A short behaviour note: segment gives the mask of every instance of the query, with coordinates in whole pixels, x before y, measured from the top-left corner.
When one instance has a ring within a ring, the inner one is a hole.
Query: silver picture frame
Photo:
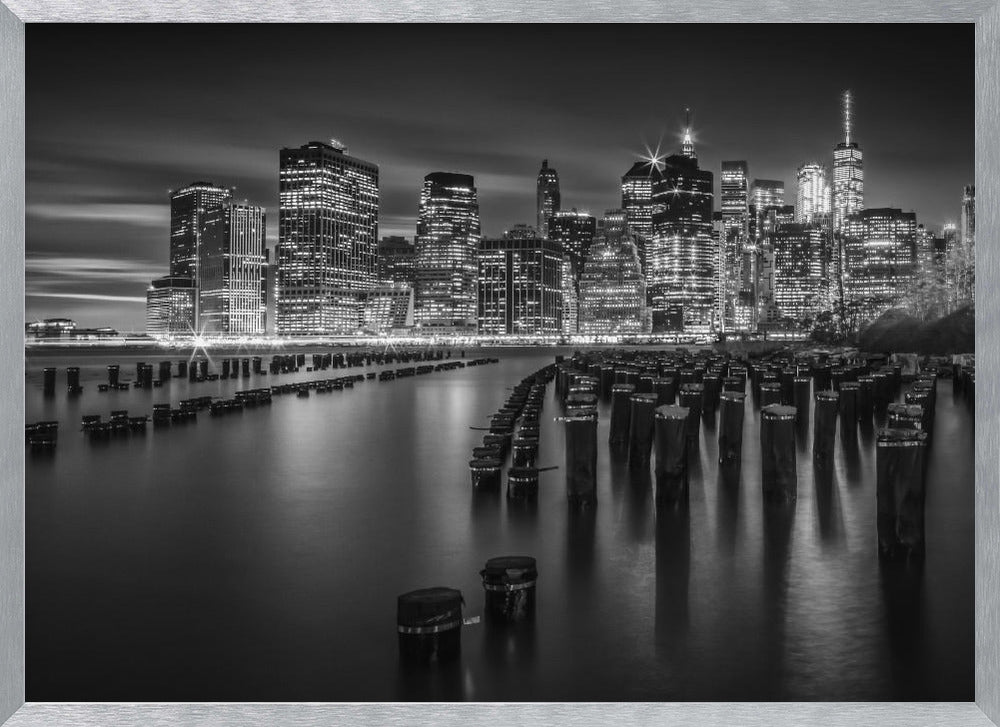
[[[1,0],[0,11],[0,249],[13,264],[0,266],[0,351],[10,367],[0,379],[0,665],[0,723],[16,727],[57,724],[62,727],[156,725],[459,725],[497,723],[552,725],[634,724],[639,725],[870,725],[910,727],[922,725],[975,727],[1000,724],[1000,453],[1000,306],[992,296],[1000,287],[1000,0],[862,0],[775,2],[756,0],[629,0],[621,4],[612,0],[495,0],[486,4],[470,0],[361,0],[351,3],[328,3],[321,0],[249,0],[166,2],[151,0]],[[20,432],[24,417],[23,356],[24,267],[25,159],[25,22],[427,22],[846,22],[975,22],[976,126],[976,182],[980,199],[976,335],[978,368],[983,372],[976,407],[975,703],[483,703],[437,704],[384,703],[178,704],[25,703],[24,500],[24,450]]]

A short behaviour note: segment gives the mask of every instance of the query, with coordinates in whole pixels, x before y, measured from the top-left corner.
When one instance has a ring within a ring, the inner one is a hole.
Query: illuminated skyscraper
[[[682,144],[681,153],[682,156],[697,160],[697,155],[691,133],[691,113],[689,107],[686,111],[686,123],[684,136]]]
[[[660,176],[658,162],[654,160],[637,161],[623,176],[621,183],[622,198],[621,206],[625,213],[629,230],[636,235],[641,264],[644,270],[646,262],[645,253],[647,245],[652,238],[652,216],[653,212],[652,195],[654,180]]]
[[[562,246],[565,254],[569,255],[575,267],[579,270],[580,265],[596,234],[596,218],[585,212],[579,212],[575,208],[570,211],[558,211],[549,219],[548,238],[557,242]]]
[[[537,177],[536,203],[537,209],[537,229],[540,235],[544,238],[548,237],[548,221],[554,214],[560,210],[560,194],[558,172],[553,168],[549,168],[547,159],[542,161],[542,166]]]
[[[171,217],[170,238],[170,276],[180,276],[192,278],[197,286],[197,274],[199,253],[206,213],[216,208],[231,199],[231,190],[208,182],[195,182],[170,194]]]
[[[597,221],[597,236],[619,236],[624,234],[629,231],[626,211],[619,208],[606,210],[603,217]]]
[[[653,238],[647,249],[647,293],[651,302],[653,331],[657,333],[669,331],[708,332],[713,326],[716,310],[718,251],[713,236],[713,173],[699,169],[693,147],[684,154],[666,157],[661,175],[655,181],[653,195]]]
[[[475,333],[477,325],[477,254],[481,233],[477,192],[472,175],[444,172],[434,172],[426,176],[421,194],[416,237],[416,296],[415,321],[424,332]]]
[[[199,332],[228,335],[259,335],[265,332],[266,299],[265,238],[265,213],[262,207],[246,204],[236,204],[230,201],[207,212],[199,255]]]
[[[843,108],[844,140],[835,146],[833,158],[833,230],[840,233],[847,216],[864,209],[864,181],[862,152],[857,142],[852,140],[853,120],[852,96],[849,90],[843,94]]]
[[[780,226],[793,224],[795,220],[795,209],[793,205],[767,206],[759,211],[751,208],[751,220],[758,220],[754,235],[756,242],[755,261],[752,283],[755,294],[757,323],[773,323],[781,317],[775,303],[774,286],[775,257],[772,236]]]
[[[753,272],[744,268],[751,268],[753,263],[749,213],[748,169],[746,161],[723,161],[721,169],[721,227],[719,235],[720,258],[719,284],[721,327],[723,331],[750,330],[753,318],[753,290],[749,283]]]
[[[821,311],[829,308],[828,244],[829,232],[825,225],[809,224],[780,224],[768,237],[773,256],[772,281],[773,302],[786,329],[800,329],[805,322]]]
[[[916,228],[915,249],[917,270],[921,274],[926,274],[934,269],[937,256],[937,239],[931,230],[921,224]]]
[[[651,322],[646,303],[646,291],[639,260],[635,234],[621,229],[613,219],[604,223],[605,233],[593,243],[584,262],[580,280],[579,333],[590,335],[636,335],[650,332]]]
[[[563,299],[562,316],[562,334],[569,336],[576,335],[578,331],[579,315],[579,299],[576,278],[578,271],[569,255],[564,254],[562,264]]]
[[[404,236],[388,236],[382,238],[378,245],[378,261],[377,265],[379,282],[383,285],[387,283],[414,285],[415,281],[415,265],[416,257],[414,244]]]
[[[185,276],[168,276],[152,281],[146,293],[146,332],[151,335],[160,336],[180,335],[185,336],[193,334],[192,323],[194,319],[196,291],[192,278]]]
[[[797,174],[798,188],[795,212],[795,221],[804,224],[821,222],[829,218],[831,201],[826,169],[823,165],[813,162],[800,167]]]
[[[563,252],[558,243],[535,236],[527,237],[524,233],[532,228],[522,226],[500,239],[484,239],[479,243],[478,266],[478,313],[480,334],[519,335],[557,334],[562,333],[563,283]]]
[[[976,224],[975,221],[975,185],[965,185],[963,192],[963,196],[961,216],[961,236],[963,243],[974,249]]]
[[[200,249],[205,226],[206,215],[231,199],[231,190],[209,182],[195,182],[170,194],[171,217],[170,238],[170,277],[187,277],[191,279],[196,290],[200,285],[198,268]],[[196,293],[191,319],[188,323],[188,329],[193,330],[198,319],[199,300]]]
[[[378,234],[379,170],[375,164],[349,156],[339,142],[326,143],[314,141],[297,148],[284,148],[280,153],[279,198],[279,237],[276,253],[276,330],[279,335],[332,335],[353,333],[358,330],[364,293],[375,287]]]
[[[750,204],[761,210],[767,207],[779,207],[784,205],[784,199],[785,189],[783,181],[762,179],[754,179],[751,187],[750,200]]]
[[[917,227],[914,213],[890,208],[865,209],[848,217],[843,230],[843,271],[846,302],[855,325],[875,318],[886,310],[900,303],[914,275],[916,264],[916,237]]]

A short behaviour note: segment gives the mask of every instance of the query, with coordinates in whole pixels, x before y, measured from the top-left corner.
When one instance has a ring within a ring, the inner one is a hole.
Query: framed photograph
[[[512,720],[529,724],[1000,725],[1000,492],[998,477],[996,246],[1000,241],[1000,8],[995,0],[896,6],[802,4],[793,13],[748,2],[625,6],[520,3],[331,7],[194,3],[168,15],[156,4],[0,3],[0,239],[13,264],[2,267],[3,349],[0,520],[0,722],[5,725],[469,724]]]

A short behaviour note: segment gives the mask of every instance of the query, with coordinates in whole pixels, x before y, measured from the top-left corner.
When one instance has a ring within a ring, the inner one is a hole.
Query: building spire
[[[852,112],[852,98],[850,90],[846,90],[842,95],[843,111],[844,137],[845,144],[848,145],[851,143]]]
[[[685,132],[683,140],[681,153],[684,156],[696,159],[697,156],[691,135],[691,112],[690,108],[686,108],[686,121]]]

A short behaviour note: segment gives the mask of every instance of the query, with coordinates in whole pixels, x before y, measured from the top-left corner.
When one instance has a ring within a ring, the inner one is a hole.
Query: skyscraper
[[[916,227],[915,248],[915,252],[917,271],[921,274],[926,274],[934,270],[937,257],[937,239],[931,230],[921,223]]]
[[[604,216],[597,221],[597,236],[619,236],[628,232],[628,222],[625,210],[619,208],[605,210]]]
[[[901,301],[914,275],[916,264],[916,221],[914,213],[891,208],[873,208],[861,211],[848,217],[843,230],[843,271],[846,302],[855,325],[874,318]]]
[[[720,302],[720,325],[723,331],[738,330],[749,330],[751,326],[753,302],[753,291],[745,284],[750,278],[750,271],[743,268],[752,266],[749,211],[748,169],[746,161],[723,161],[721,169],[720,194],[721,209],[719,290]]]
[[[170,237],[170,276],[180,276],[192,278],[197,286],[198,257],[206,213],[231,199],[231,190],[208,182],[194,182],[189,185],[170,194],[171,218]]]
[[[584,263],[580,279],[579,333],[590,335],[632,335],[650,333],[651,323],[646,303],[646,291],[639,260],[635,234],[622,229],[612,221],[604,224],[605,232],[591,246]]]
[[[537,237],[527,237],[522,233],[531,228],[521,227],[512,234],[506,234],[500,239],[484,239],[479,243],[478,266],[478,318],[480,334],[518,335],[558,334],[562,332],[563,252],[558,242]]]
[[[699,169],[693,146],[687,153],[666,157],[661,175],[655,181],[653,195],[653,238],[647,250],[647,293],[651,301],[653,333],[670,331],[707,332],[713,327],[716,308],[717,274],[717,246],[713,238],[713,173]]]
[[[416,241],[416,288],[415,321],[426,332],[475,333],[477,324],[477,254],[480,238],[480,224],[477,192],[472,175],[435,171],[425,177],[420,199]]]
[[[191,335],[195,308],[196,290],[193,279],[187,276],[168,276],[152,280],[146,294],[146,332],[151,335],[160,336],[180,335],[184,336]]]
[[[576,280],[578,271],[570,256],[564,253],[562,261],[562,291],[563,295],[562,302],[562,334],[569,336],[576,335],[578,331],[579,317],[579,298]]]
[[[400,283],[413,286],[415,282],[415,265],[416,257],[414,244],[404,236],[388,236],[382,238],[378,245],[378,261],[377,265],[379,284]]]
[[[779,207],[784,205],[784,197],[785,191],[784,182],[779,180],[758,179],[754,179],[751,188],[750,203],[760,211],[767,207]]]
[[[277,248],[276,330],[279,335],[331,335],[355,333],[359,326],[363,294],[375,286],[378,231],[379,192],[379,171],[377,165],[348,155],[340,142],[327,143],[314,141],[297,148],[284,148],[280,153],[279,198],[279,238]]]
[[[697,160],[697,155],[691,133],[691,113],[690,108],[686,108],[686,123],[684,136],[682,144],[681,153],[682,156]]]
[[[963,190],[963,195],[961,217],[961,237],[964,244],[974,248],[975,240],[975,185],[966,185]]]
[[[264,283],[266,277],[265,260],[265,213],[262,207],[228,201],[207,212],[199,253],[199,331],[212,334],[245,335],[259,335],[265,332],[266,298]]]
[[[853,101],[850,91],[845,91],[842,98],[843,107],[844,140],[836,145],[833,156],[833,231],[840,232],[848,216],[864,209],[864,183],[862,151],[856,141],[852,140],[853,123],[852,106]]]
[[[189,277],[196,291],[200,285],[198,265],[206,217],[210,211],[216,210],[231,199],[231,190],[211,183],[202,181],[192,183],[181,189],[172,192],[170,196],[170,260],[169,277]],[[188,330],[193,330],[198,322],[199,299],[196,292],[194,304],[191,310],[192,317],[187,326]]]
[[[548,238],[562,245],[563,250],[571,259],[577,271],[591,244],[596,233],[596,218],[585,212],[579,212],[574,208],[569,211],[558,211],[549,219]]]
[[[621,182],[621,207],[625,212],[627,224],[630,231],[635,234],[641,263],[645,272],[646,258],[646,248],[652,237],[652,195],[654,179],[660,176],[657,160],[643,160],[635,163],[623,176]]]
[[[799,169],[797,175],[798,187],[795,214],[795,221],[799,223],[809,223],[820,222],[829,217],[830,211],[830,191],[827,179],[827,170],[823,165],[813,162],[802,165]]]
[[[548,166],[547,159],[544,159],[537,177],[536,203],[537,209],[537,229],[542,238],[548,238],[548,221],[554,214],[560,210],[560,201],[559,178],[556,170]]]
[[[773,259],[773,301],[787,330],[801,328],[805,322],[821,311],[829,308],[828,243],[828,229],[821,224],[779,224],[769,238]]]

